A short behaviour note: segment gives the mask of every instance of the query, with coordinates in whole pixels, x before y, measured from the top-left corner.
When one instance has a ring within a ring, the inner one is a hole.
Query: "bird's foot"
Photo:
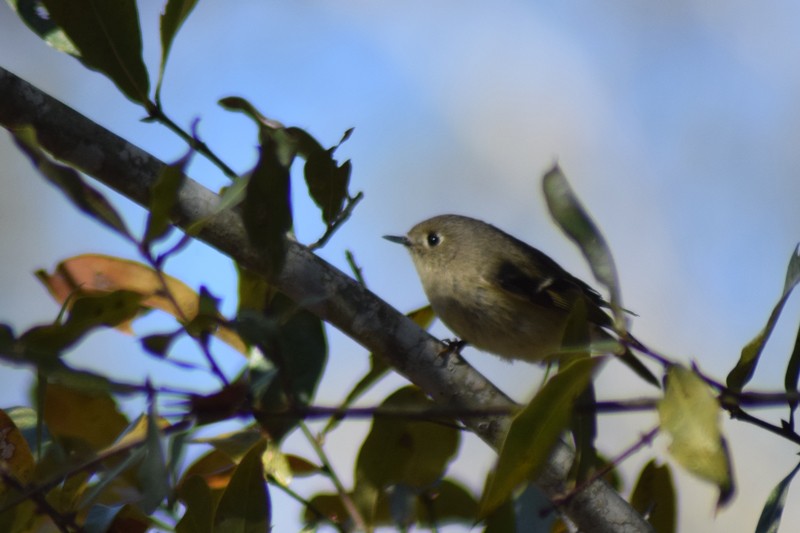
[[[468,344],[467,341],[455,338],[456,339],[445,339],[441,341],[444,345],[443,349],[437,354],[441,357],[448,357],[455,354],[460,355],[463,348]]]

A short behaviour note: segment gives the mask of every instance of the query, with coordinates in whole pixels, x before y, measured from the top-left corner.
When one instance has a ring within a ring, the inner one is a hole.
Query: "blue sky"
[[[626,305],[641,316],[634,321],[635,334],[677,360],[695,360],[709,373],[723,379],[744,344],[762,327],[782,287],[786,263],[800,236],[800,152],[796,146],[800,131],[800,7],[790,2],[672,2],[667,6],[630,1],[586,2],[501,2],[236,2],[200,2],[174,46],[162,95],[167,112],[182,125],[200,116],[200,135],[237,170],[246,171],[255,161],[256,132],[244,117],[221,110],[215,101],[228,95],[244,95],[270,117],[305,128],[327,145],[335,144],[346,128],[356,128],[338,154],[353,159],[353,188],[366,194],[351,221],[320,254],[345,271],[344,249],[353,250],[373,291],[403,311],[421,306],[425,299],[408,257],[379,236],[403,231],[427,216],[453,211],[485,219],[544,250],[577,276],[591,278],[579,254],[549,221],[538,185],[542,172],[557,159],[616,253]],[[0,319],[20,330],[53,318],[57,310],[30,273],[77,253],[100,252],[135,258],[135,251],[76,212],[36,175],[1,134],[0,248],[5,258],[0,267]],[[0,64],[164,160],[177,159],[186,148],[162,127],[138,122],[144,113],[122,97],[107,80],[38,41],[3,3],[0,7]],[[739,423],[725,423],[736,462],[740,491],[732,506],[713,517],[713,489],[680,474],[682,530],[730,531],[753,528],[769,491],[795,464],[794,448]],[[76,349],[70,360],[130,375],[154,373],[168,382],[168,370],[137,357],[134,342],[111,332]],[[233,269],[227,261],[199,244],[169,265],[169,271],[197,288],[202,282],[224,298],[225,310],[235,309]],[[320,390],[322,401],[332,404],[368,365],[365,351],[332,330],[331,365]],[[798,304],[791,302],[753,382],[760,389],[779,390],[798,321]],[[467,358],[520,401],[529,397],[542,375],[536,366],[503,363],[488,355],[467,351]],[[599,439],[609,455],[629,445],[655,422],[654,415],[604,418]],[[294,182],[298,237],[310,243],[323,229],[299,179]],[[152,74],[158,65],[157,20],[160,2],[140,2],[146,60]],[[599,389],[604,397],[634,396],[645,391],[622,371],[602,375]],[[21,403],[25,397],[24,373],[0,368],[0,406]],[[491,465],[491,456],[481,444],[469,441],[470,463],[456,464],[457,476],[478,488],[483,478],[468,465]],[[328,443],[347,477],[353,443],[366,429],[362,423]],[[212,189],[226,182],[210,165],[197,159],[189,174]],[[141,210],[114,196],[135,228],[143,219]],[[644,452],[626,464],[627,485],[652,452]],[[784,530],[800,527],[800,512],[788,505]],[[659,440],[653,452],[665,458],[666,441]],[[292,508],[280,519],[290,525],[298,513]],[[376,403],[391,387],[387,386],[367,399]],[[774,422],[785,413],[763,413]],[[211,386],[200,374],[197,386]]]

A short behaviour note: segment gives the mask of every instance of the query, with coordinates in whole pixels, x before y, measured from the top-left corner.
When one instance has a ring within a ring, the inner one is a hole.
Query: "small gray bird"
[[[583,303],[591,338],[610,338],[604,330],[612,327],[612,320],[604,309],[609,306],[595,290],[566,271],[547,255],[491,225],[479,220],[457,215],[440,215],[421,222],[412,228],[406,236],[384,236],[388,240],[402,244],[409,250],[426,294],[434,311],[449,328],[464,341],[480,349],[511,359],[519,359],[532,362],[541,361],[560,352],[572,310],[579,301]]]

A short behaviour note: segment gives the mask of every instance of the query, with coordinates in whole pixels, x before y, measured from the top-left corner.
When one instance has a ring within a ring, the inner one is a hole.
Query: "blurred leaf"
[[[460,484],[449,479],[444,479],[433,487],[419,493],[411,500],[412,506],[407,517],[409,521],[422,527],[431,528],[451,524],[474,525],[477,511],[477,503],[473,495]],[[338,494],[317,494],[311,500],[311,505],[306,507],[303,519],[310,524],[316,524],[323,518],[343,526],[348,531],[353,529],[349,516]],[[369,525],[377,527],[395,525],[390,509],[392,497],[388,491],[382,491],[377,501],[375,510],[370,517],[372,519]],[[315,510],[319,511],[323,516],[316,515]],[[350,494],[351,498],[355,499],[356,495]]]
[[[344,411],[354,404],[364,393],[387,374],[391,368],[383,358],[371,352],[370,357],[370,369],[358,382],[349,393],[340,406],[340,410]],[[421,328],[427,330],[433,322],[435,315],[430,305],[426,305],[407,314],[407,316]],[[333,416],[329,420],[322,432],[323,435],[335,429],[344,417],[342,416]]]
[[[265,473],[269,479],[287,488],[293,479],[293,474],[287,457],[281,452],[278,445],[273,441],[267,441],[267,445],[262,457],[262,461]]]
[[[32,481],[35,464],[34,458],[28,443],[19,429],[6,411],[0,410],[0,461],[3,465],[4,475],[11,476],[23,486],[25,486]],[[14,491],[0,478],[0,509],[7,494]]]
[[[75,46],[66,35],[41,8],[41,0],[7,0],[7,2],[28,27],[37,35],[48,44],[57,50],[64,52],[77,57],[81,54]]]
[[[323,148],[321,144],[303,129],[295,127],[285,127],[279,122],[268,118],[258,111],[252,103],[240,97],[227,97],[218,101],[225,109],[243,112],[259,125],[263,156],[265,145],[272,145],[278,162],[285,167],[289,168],[294,157],[298,155],[305,159],[304,176],[311,198],[320,209],[325,223],[329,226],[335,222],[341,213],[344,203],[347,198],[349,182],[352,166],[349,160],[340,165],[333,156],[338,146],[349,138],[352,132],[352,128],[346,131],[337,145],[328,149]]]
[[[703,380],[689,369],[675,364],[668,371],[664,398],[657,404],[661,427],[671,435],[672,441],[669,450],[673,457],[690,472],[707,481],[714,483],[721,490],[717,506],[721,507],[729,501],[734,491],[732,471],[726,443],[720,429],[720,405]]]
[[[17,127],[10,130],[18,147],[25,153],[42,176],[62,191],[77,208],[107,227],[132,240],[132,237],[120,215],[101,193],[87,184],[75,169],[58,163],[51,159],[41,148],[34,128],[30,125]]]
[[[142,45],[137,8],[134,0],[117,0],[113,2],[106,2],[99,0],[72,0],[68,2],[61,0],[41,0],[50,17],[64,32],[80,52],[79,58],[84,65],[108,76],[127,97],[136,102],[144,104],[148,101],[149,85],[149,77],[142,58]]]
[[[269,368],[264,369],[266,379],[260,387],[255,380],[254,370],[250,370],[254,399],[255,418],[274,440],[279,441],[300,421],[298,417],[286,412],[296,407],[304,407],[311,402],[327,361],[327,343],[322,321],[315,315],[298,307],[288,298],[280,293],[275,293],[266,310],[268,316],[246,312],[237,319],[237,326],[245,327],[246,322],[258,326],[250,330],[261,337],[253,340],[267,359],[277,370],[277,375],[271,374]]]
[[[228,419],[237,416],[247,408],[249,397],[248,382],[240,378],[226,386],[222,390],[206,395],[191,395],[189,399],[190,411],[196,418],[198,424],[206,424]]]
[[[464,486],[449,479],[445,479],[424,494],[424,503],[420,497],[417,501],[417,520],[425,527],[432,527],[436,525],[444,525],[452,523],[473,524],[476,519],[478,508],[478,503],[475,498]]]
[[[38,440],[37,431],[37,423],[38,415],[37,411],[29,407],[19,407],[6,408],[5,413],[8,415],[25,439],[30,450],[36,449]],[[47,439],[49,436],[42,435],[43,439]]]
[[[127,504],[111,506],[99,505],[94,506],[89,510],[84,527],[84,533],[144,533],[158,524],[151,518],[135,507]]]
[[[584,408],[574,410],[570,426],[576,449],[576,454],[574,479],[579,483],[588,479],[598,461],[597,452],[595,445],[597,434],[597,422],[596,411],[591,407],[595,405],[596,399],[594,385],[590,382],[576,400],[576,404]]]
[[[356,463],[357,478],[362,479],[378,488],[400,484],[419,489],[429,488],[443,476],[448,465],[458,451],[460,436],[459,430],[451,426],[455,422],[441,417],[427,421],[394,417],[375,417],[370,432],[362,444]],[[387,410],[408,411],[420,415],[435,407],[435,403],[429,399],[418,388],[409,386],[397,390],[380,405]]]
[[[284,127],[279,122],[268,119],[256,109],[254,105],[242,97],[233,97],[225,97],[219,100],[219,105],[229,111],[238,111],[243,113],[255,121],[260,126],[266,126],[270,128],[276,129]]]
[[[309,460],[299,456],[291,454],[286,454],[285,456],[292,473],[295,477],[304,477],[319,473],[322,471],[322,467],[309,461]]]
[[[212,529],[215,506],[211,490],[200,476],[192,476],[182,484],[178,494],[180,499],[186,507],[185,512],[176,526],[176,533],[213,533]]]
[[[202,478],[209,488],[213,490],[224,489],[228,484],[237,464],[224,453],[218,450],[212,450],[199,458],[186,469],[178,485],[179,492],[194,476]]]
[[[251,174],[246,189],[247,193],[242,208],[242,217],[250,242],[258,249],[264,252],[269,263],[271,276],[277,276],[282,269],[286,251],[286,237],[292,226],[290,179],[289,167],[282,163],[278,155],[278,144],[269,137],[262,137],[259,159]]]
[[[245,428],[236,431],[219,435],[213,437],[193,439],[194,443],[208,444],[212,446],[217,450],[223,453],[234,462],[240,461],[245,454],[257,443],[263,439],[263,435],[258,429],[250,428]]]
[[[238,278],[238,312],[240,313],[245,310],[249,310],[259,312],[263,312],[267,303],[275,291],[274,287],[270,284],[260,275],[236,263]]]
[[[151,268],[138,262],[97,254],[86,254],[67,259],[59,263],[51,275],[42,270],[35,273],[58,303],[64,303],[74,292],[105,293],[117,290],[125,290],[139,294],[143,298],[140,303],[142,307],[162,310],[180,321],[186,320],[190,321],[197,316],[200,304],[200,296],[180,280],[164,274],[161,279],[158,273]],[[243,341],[231,329],[221,326],[214,331],[215,336],[242,354],[246,354],[247,348]],[[121,329],[130,333],[130,324],[123,324]],[[162,279],[163,279],[172,298],[166,296]]]
[[[93,450],[98,451],[112,444],[128,425],[126,417],[120,412],[114,399],[107,393],[96,392],[90,393],[73,389],[57,384],[48,384],[45,391],[44,406],[44,420],[50,433],[58,439],[73,439],[84,442]]]
[[[789,487],[793,478],[800,469],[800,463],[793,469],[771,492],[760,516],[755,532],[758,533],[776,533],[778,532]]]
[[[676,529],[677,512],[676,507],[676,496],[670,470],[668,465],[657,465],[655,459],[651,459],[645,466],[641,472],[630,497],[630,502],[633,508],[649,521],[656,533],[674,533]]]
[[[798,390],[798,379],[800,376],[800,329],[799,327],[796,337],[794,346],[788,363],[784,381],[784,386],[788,396],[787,402],[789,406],[789,427],[794,429],[794,413],[798,405],[798,401],[796,397],[792,397]]]
[[[153,334],[139,338],[143,349],[152,355],[161,358],[166,357],[169,349],[178,336],[182,334],[184,330],[178,330],[173,332],[164,334]]]
[[[195,7],[197,0],[168,0],[160,19],[161,49],[161,59],[159,71],[159,76],[156,91],[156,100],[160,100],[160,94],[165,68],[174,38],[180,28]]]
[[[103,469],[97,474],[97,478],[95,482],[85,490],[81,491],[80,508],[84,508],[91,505],[96,508],[95,502],[101,500],[109,500],[109,497],[103,498],[104,495],[112,494],[112,498],[114,502],[118,502],[118,494],[114,494],[120,485],[128,485],[127,473],[135,471],[134,467],[140,464],[146,454],[145,448],[137,448],[119,460],[113,462],[113,466]],[[136,487],[134,495],[129,489],[127,496],[133,499],[142,495]]]
[[[271,510],[270,500],[264,476],[262,461],[262,455],[265,449],[266,442],[262,441],[251,448],[237,466],[219,502],[214,519],[214,527],[216,531],[249,533],[262,533],[270,530]]]
[[[177,203],[179,193],[186,179],[184,172],[185,168],[192,156],[192,151],[173,164],[167,165],[162,168],[157,179],[150,188],[149,210],[143,244],[146,246],[167,236],[172,227],[170,223],[172,211]]]
[[[556,512],[548,512],[553,505],[549,498],[537,487],[533,484],[529,484],[520,493],[508,499],[499,507],[487,517],[484,533],[531,532],[552,533],[558,516]]]
[[[170,494],[171,490],[161,437],[161,431],[158,424],[158,417],[153,400],[151,400],[149,412],[147,418],[147,435],[144,448],[145,456],[138,471],[138,479],[143,492],[142,498],[138,503],[139,507],[147,514],[152,514]]]
[[[268,118],[258,111],[254,105],[242,97],[225,97],[218,102],[225,110],[241,112],[253,120],[259,128],[259,137],[262,145],[274,143],[274,151],[279,163],[287,168],[291,166],[297,151],[297,142],[280,121]]]
[[[746,383],[751,379],[762,351],[771,334],[783,308],[791,293],[800,280],[800,247],[796,247],[791,256],[787,269],[785,282],[782,294],[772,311],[765,327],[743,348],[738,362],[728,375],[726,381],[728,387],[734,392],[741,391]]]
[[[298,154],[305,158],[306,162],[304,169],[305,180],[311,197],[317,206],[321,209],[324,222],[329,225],[334,223],[341,211],[347,196],[351,167],[350,161],[346,161],[340,166],[333,156],[336,147],[326,150],[309,134],[300,128],[292,127],[287,129],[296,141]]]
[[[128,291],[121,290],[100,295],[83,295],[75,299],[66,321],[61,324],[53,324],[31,328],[20,337],[19,342],[25,349],[45,355],[49,354],[55,355],[72,346],[91,330],[99,326],[114,327],[129,321],[139,312],[141,299],[141,295]]]
[[[575,194],[557,163],[543,176],[543,190],[552,217],[559,226],[578,246],[589,264],[596,279],[608,289],[617,330],[624,330],[626,319],[622,307],[620,289],[615,264],[609,248],[601,232]]]
[[[547,382],[526,407],[515,416],[501,449],[496,467],[488,476],[481,503],[480,516],[486,516],[511,496],[512,492],[524,482],[535,478],[541,468],[545,463],[562,434],[568,427],[576,401],[590,382],[592,375],[605,359],[600,357],[578,359],[560,369],[558,373]]]

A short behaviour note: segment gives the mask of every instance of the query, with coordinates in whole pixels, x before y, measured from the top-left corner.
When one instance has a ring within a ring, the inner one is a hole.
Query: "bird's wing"
[[[569,313],[576,298],[583,298],[587,304],[588,317],[590,321],[605,327],[611,325],[610,317],[602,308],[608,306],[599,293],[582,281],[568,273],[549,257],[535,249],[526,245],[517,249],[530,258],[526,261],[515,261],[510,258],[501,260],[493,272],[493,282],[508,293],[542,307],[558,309]],[[524,270],[520,268],[519,264],[527,265]],[[536,265],[535,269],[529,265]]]

